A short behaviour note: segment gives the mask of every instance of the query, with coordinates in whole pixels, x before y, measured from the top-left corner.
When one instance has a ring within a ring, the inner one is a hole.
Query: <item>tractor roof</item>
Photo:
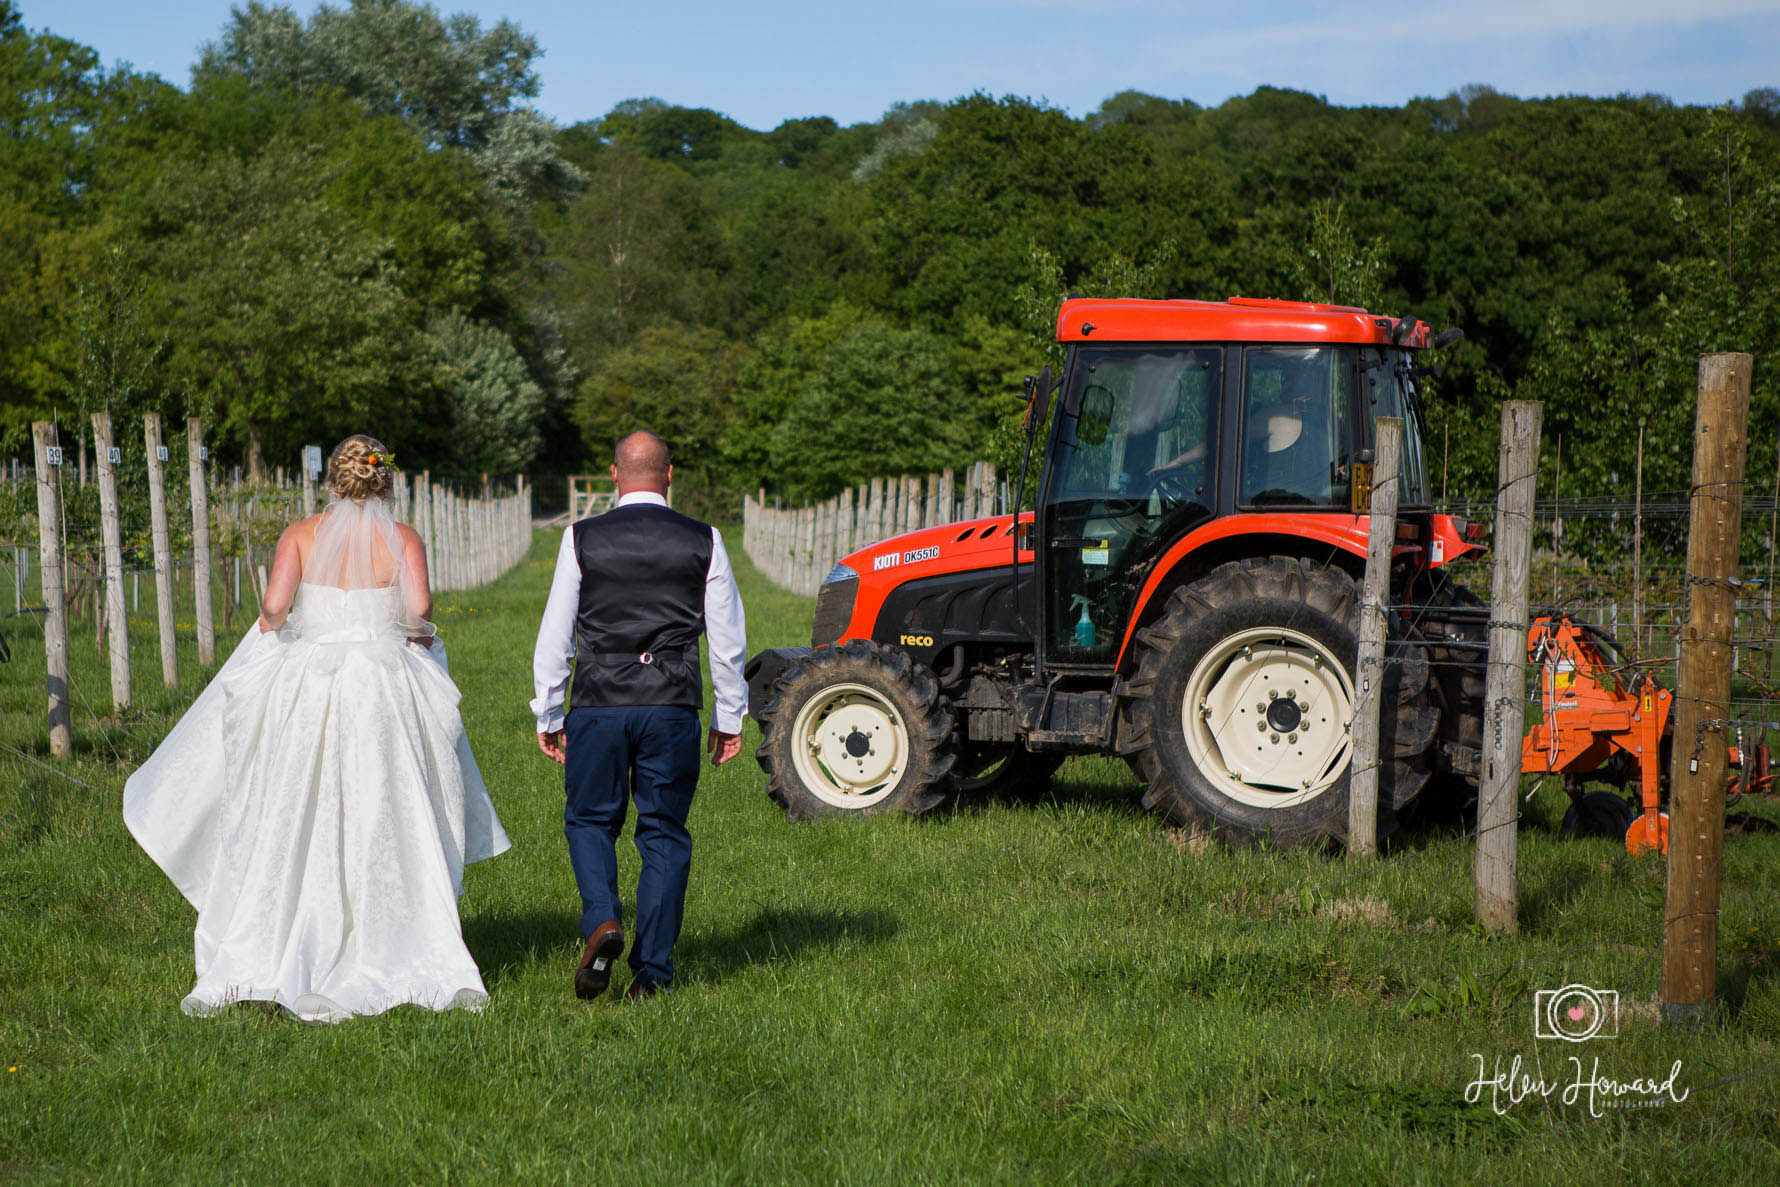
[[[1387,344],[1400,319],[1374,315],[1356,307],[1258,298],[1233,297],[1228,301],[1109,299],[1073,298],[1062,303],[1057,326],[1058,342],[1191,342],[1342,343]],[[1416,322],[1405,345],[1425,348],[1429,342],[1429,326]]]

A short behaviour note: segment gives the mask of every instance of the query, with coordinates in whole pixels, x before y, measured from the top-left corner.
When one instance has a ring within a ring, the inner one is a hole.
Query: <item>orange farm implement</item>
[[[1625,662],[1612,638],[1565,617],[1553,615],[1535,618],[1528,633],[1528,654],[1539,682],[1540,715],[1523,741],[1522,773],[1561,775],[1573,802],[1564,820],[1565,830],[1600,835],[1623,835],[1630,853],[1667,852],[1668,816],[1662,809],[1672,742],[1674,697],[1648,672]],[[1769,791],[1773,781],[1766,745],[1747,750],[1732,746],[1726,798]],[[1585,781],[1604,781],[1626,787],[1635,780],[1638,788],[1637,807],[1614,792],[1584,790]]]

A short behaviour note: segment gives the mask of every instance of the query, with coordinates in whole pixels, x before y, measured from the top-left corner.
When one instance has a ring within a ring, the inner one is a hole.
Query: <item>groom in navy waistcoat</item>
[[[639,429],[618,442],[612,473],[619,495],[616,508],[566,528],[533,659],[538,746],[565,769],[565,834],[583,908],[580,927],[585,946],[573,980],[578,997],[593,999],[608,989],[612,964],[623,949],[623,906],[618,892],[615,845],[633,798],[636,804],[635,844],[641,860],[627,1000],[647,998],[670,983],[690,867],[691,839],[686,824],[698,777],[702,690],[698,638],[708,636],[715,704],[706,744],[714,766],[736,758],[747,700],[742,668],[746,650],[742,605],[720,532],[667,507],[672,471],[667,444],[654,433]]]

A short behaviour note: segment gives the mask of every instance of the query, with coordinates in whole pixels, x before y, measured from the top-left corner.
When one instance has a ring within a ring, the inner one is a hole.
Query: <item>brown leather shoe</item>
[[[608,920],[597,927],[587,939],[583,956],[575,974],[574,983],[576,995],[583,1000],[596,999],[609,987],[612,963],[623,950],[623,932],[620,924],[614,920]]]
[[[642,978],[638,978],[633,980],[626,990],[624,997],[627,1002],[639,1002],[655,996],[661,988],[656,982]]]

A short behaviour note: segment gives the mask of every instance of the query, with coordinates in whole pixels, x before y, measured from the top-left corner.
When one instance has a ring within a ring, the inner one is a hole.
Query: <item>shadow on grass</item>
[[[463,918],[462,925],[464,939],[486,982],[491,988],[508,974],[541,958],[548,961],[571,962],[580,956],[579,913],[566,910],[539,910],[530,912],[480,914]]]
[[[900,928],[896,916],[884,910],[843,911],[799,908],[759,907],[749,921],[709,934],[684,934],[676,948],[677,983],[716,983],[753,965],[794,962],[818,950],[855,942],[882,943],[895,935]]]
[[[683,933],[675,949],[676,983],[716,983],[754,964],[793,962],[818,949],[854,942],[880,943],[894,936],[900,927],[894,915],[880,909],[851,912],[789,908],[762,907],[746,922],[711,934]],[[569,966],[580,956],[579,915],[567,910],[469,916],[462,922],[465,941],[491,989],[509,974],[541,959]]]

